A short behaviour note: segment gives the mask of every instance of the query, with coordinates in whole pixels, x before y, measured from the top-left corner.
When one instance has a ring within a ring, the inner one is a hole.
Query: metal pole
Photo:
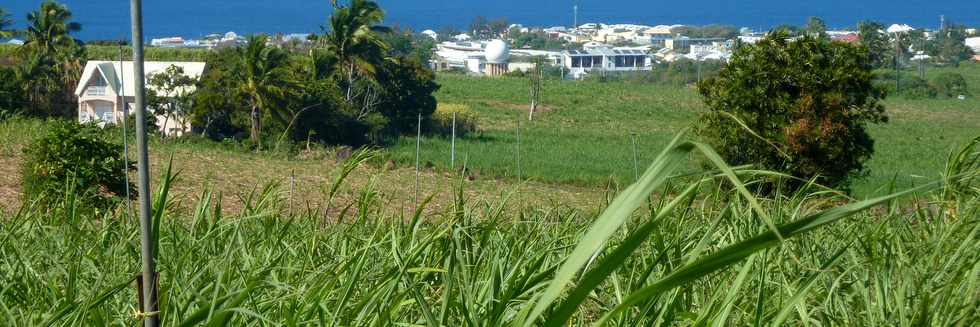
[[[631,133],[632,148],[633,152],[633,156],[634,172],[635,182],[638,181],[638,161],[637,152],[636,139],[636,135],[635,133]]]
[[[157,297],[157,288],[154,254],[155,241],[151,213],[151,198],[149,180],[149,171],[146,124],[144,72],[142,15],[141,0],[131,0],[132,38],[136,120],[136,143],[138,155],[138,182],[139,208],[141,228],[141,240],[143,295],[143,302],[142,315],[144,319],[144,325],[148,327],[155,327],[159,325],[159,312]]]
[[[415,172],[415,193],[414,197],[415,207],[416,212],[418,210],[419,188],[420,164],[420,153],[421,131],[421,127],[422,117],[420,112],[418,116],[417,135],[416,153]]]
[[[456,123],[457,113],[453,111],[452,125],[452,129],[451,152],[451,164],[450,166],[451,170],[455,171],[455,165],[456,147],[455,143],[456,135]]]
[[[128,107],[125,95],[125,87],[123,69],[123,46],[121,41],[119,45],[119,70],[118,74],[120,82],[119,89],[119,103],[121,103],[123,116],[122,119],[122,128],[124,151],[123,155],[124,161],[124,171],[125,191],[127,211],[127,219],[128,223],[132,221],[133,214],[131,196],[129,175],[128,174],[129,162],[130,162],[128,154]]]

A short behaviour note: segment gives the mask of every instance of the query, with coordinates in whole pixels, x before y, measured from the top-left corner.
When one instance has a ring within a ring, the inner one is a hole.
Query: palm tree
[[[52,54],[59,48],[70,46],[76,44],[76,40],[70,36],[70,33],[81,31],[81,25],[76,22],[69,22],[72,17],[72,13],[66,6],[53,1],[46,1],[41,4],[40,10],[31,12],[27,16],[28,28],[24,30],[25,42],[24,46],[27,49],[41,50],[42,54]]]
[[[7,38],[13,36],[14,32],[6,29],[14,24],[10,16],[4,8],[0,8],[0,38]]]
[[[30,113],[36,115],[41,115],[46,114],[51,97],[45,96],[58,88],[58,81],[53,80],[52,65],[50,61],[44,56],[36,52],[32,52],[27,55],[21,64],[15,67],[15,75],[17,80],[20,81],[21,90],[28,100],[31,109]]]
[[[250,115],[251,123],[250,138],[257,146],[261,147],[261,117],[264,110],[274,109],[272,105],[276,99],[286,96],[290,93],[287,65],[288,56],[284,51],[267,45],[267,37],[263,35],[253,35],[248,38],[247,45],[236,50],[239,68],[234,76],[238,91],[248,100],[251,111]],[[269,112],[274,115],[278,112]]]
[[[356,74],[360,73],[367,76],[373,76],[378,65],[382,62],[387,46],[377,33],[389,32],[390,28],[376,25],[383,20],[384,13],[378,4],[369,0],[352,0],[349,6],[340,6],[333,0],[334,12],[330,18],[330,30],[324,39],[326,47],[336,59],[341,71],[347,75],[347,93],[346,98],[349,103],[352,99],[352,90]]]

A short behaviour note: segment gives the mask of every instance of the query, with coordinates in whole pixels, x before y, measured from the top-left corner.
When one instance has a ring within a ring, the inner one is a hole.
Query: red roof
[[[859,35],[853,33],[849,33],[849,34],[840,35],[836,35],[832,37],[832,40],[841,42],[852,43],[856,43],[860,41],[860,39]]]

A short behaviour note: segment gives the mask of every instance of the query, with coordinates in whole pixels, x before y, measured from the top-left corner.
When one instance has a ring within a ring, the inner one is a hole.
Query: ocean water
[[[475,16],[506,17],[511,21],[536,26],[573,25],[573,4],[579,7],[578,22],[631,23],[652,25],[661,24],[697,24],[722,23],[763,30],[782,24],[803,25],[809,16],[822,17],[831,28],[851,27],[861,20],[875,20],[887,24],[904,23],[919,27],[938,28],[941,15],[945,15],[948,21],[980,27],[980,0],[815,0],[806,1],[780,0],[699,0],[687,1],[637,0],[542,0],[538,1],[516,0],[475,1],[465,0],[379,0],[387,15],[385,24],[411,27],[417,30],[454,26],[465,29]],[[196,38],[207,34],[234,31],[240,34],[263,32],[304,33],[320,31],[330,13],[330,0],[144,0],[144,32],[147,38],[170,36]],[[83,24],[83,30],[76,36],[84,40],[129,38],[129,0],[62,0],[74,12],[74,20]],[[0,6],[10,11],[18,27],[22,26],[27,12],[38,7],[42,0],[2,0]]]

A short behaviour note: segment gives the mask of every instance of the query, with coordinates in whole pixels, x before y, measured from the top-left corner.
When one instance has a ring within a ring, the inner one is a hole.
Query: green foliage
[[[267,37],[262,35],[249,36],[247,45],[235,49],[236,59],[235,74],[231,75],[234,89],[246,102],[250,110],[249,118],[250,122],[250,141],[261,149],[262,123],[264,116],[273,117],[280,121],[286,121],[287,119],[276,102],[291,95],[292,86],[288,78],[287,61],[289,55],[280,49],[267,45]]]
[[[818,17],[809,17],[806,25],[803,30],[809,35],[816,37],[827,37],[827,27],[824,21]]]
[[[515,49],[555,50],[564,49],[568,49],[580,47],[578,44],[570,43],[564,40],[557,40],[550,37],[543,32],[539,31],[532,31],[525,33],[523,33],[515,29],[508,33],[507,36],[510,39],[511,47]]]
[[[220,50],[215,50],[191,48],[172,48],[146,47],[144,50],[144,59],[148,61],[188,61],[205,62],[209,58],[211,54]],[[101,60],[116,61],[121,59],[127,61],[132,60],[132,51],[130,47],[126,46],[96,44],[88,43],[85,47],[88,54],[88,58],[92,60]]]
[[[478,115],[469,106],[460,104],[448,104],[440,103],[432,117],[430,126],[425,129],[429,132],[444,135],[451,135],[453,132],[453,120],[455,114],[455,133],[457,137],[463,137],[470,133],[478,131]]]
[[[956,97],[960,95],[969,95],[968,86],[965,78],[960,73],[945,72],[936,76],[929,82],[929,86],[938,94],[948,97]]]
[[[11,113],[17,111],[22,108],[25,102],[22,95],[21,86],[16,73],[15,69],[6,67],[0,66],[0,114],[5,113]]]
[[[878,68],[887,67],[890,63],[890,59],[892,55],[891,47],[889,43],[888,37],[885,33],[885,26],[879,22],[869,21],[861,21],[858,25],[860,40],[861,44],[866,47],[869,58],[873,67]]]
[[[709,24],[711,25],[699,26],[683,26],[672,29],[671,32],[676,35],[687,36],[693,38],[720,38],[731,39],[737,37],[739,34],[739,29],[736,27],[731,25]]]
[[[9,27],[13,25],[13,21],[10,17],[9,13],[7,12],[5,8],[0,7],[0,39],[10,37],[14,35],[14,31],[8,30]]]
[[[421,114],[425,120],[436,110],[436,100],[433,94],[440,88],[436,82],[434,73],[422,64],[409,59],[410,60],[387,60],[376,74],[377,82],[381,87],[381,101],[376,110],[387,119],[386,129],[395,135],[410,131],[414,131],[418,123],[418,115]]]
[[[762,201],[743,191],[763,173],[739,170],[719,162],[716,171],[703,171],[689,179],[675,178],[690,152],[714,153],[710,149],[690,142],[672,142],[637,184],[620,193],[609,206],[595,208],[599,214],[569,210],[561,206],[508,210],[508,203],[468,203],[464,187],[446,188],[453,204],[439,207],[424,200],[415,214],[393,209],[388,201],[404,195],[370,184],[355,187],[356,198],[343,198],[344,182],[375,154],[359,151],[332,173],[336,177],[323,189],[324,200],[297,211],[287,209],[291,192],[273,182],[245,192],[235,204],[222,201],[221,190],[204,189],[186,211],[167,195],[175,177],[167,174],[154,202],[160,282],[160,318],[164,325],[236,326],[249,324],[382,326],[400,324],[442,326],[521,326],[780,325],[917,326],[968,326],[976,319],[977,263],[980,258],[980,243],[976,242],[980,210],[974,194],[962,193],[948,199],[931,191],[936,184],[914,190],[914,199],[902,200],[908,191],[860,202],[816,188],[774,195],[771,201]],[[6,223],[0,233],[0,295],[0,317],[14,325],[128,325],[140,323],[134,312],[133,272],[139,270],[138,235],[124,215],[106,215],[104,219],[61,219],[29,207],[11,216],[0,216]],[[711,186],[712,181],[733,183],[744,192],[728,192]],[[924,199],[940,210],[915,210]]]
[[[815,178],[826,185],[846,186],[850,178],[860,174],[874,151],[874,143],[864,126],[869,123],[881,123],[887,120],[880,102],[885,93],[874,86],[870,62],[864,49],[847,44],[806,36],[796,41],[786,41],[786,34],[777,33],[754,45],[745,45],[736,50],[729,64],[715,77],[699,83],[698,88],[709,110],[698,122],[698,133],[718,150],[726,160],[736,165],[756,164],[761,168],[779,171],[806,179]]]
[[[124,195],[126,186],[125,174],[135,166],[125,166],[122,156],[122,146],[105,141],[101,129],[93,125],[81,125],[71,121],[51,123],[46,134],[24,149],[25,159],[22,165],[22,175],[24,198],[24,203],[32,203],[37,200],[42,207],[62,201],[72,195],[80,206],[97,209],[109,209],[115,203],[113,199]]]

